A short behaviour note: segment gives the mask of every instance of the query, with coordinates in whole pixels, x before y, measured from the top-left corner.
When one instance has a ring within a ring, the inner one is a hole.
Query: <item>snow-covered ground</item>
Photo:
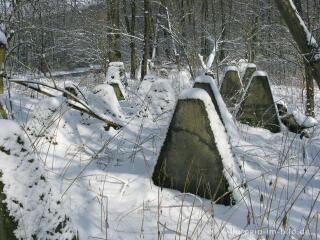
[[[119,104],[99,104],[94,109],[102,114],[111,114],[114,121],[120,120],[124,127],[119,130],[107,129],[105,123],[71,109],[66,105],[63,97],[51,98],[33,95],[20,87],[12,90],[13,111],[19,125],[25,129],[25,141],[33,151],[36,160],[43,168],[46,179],[54,196],[60,199],[61,209],[70,220],[70,225],[78,231],[80,239],[226,239],[298,239],[302,236],[306,239],[317,239],[320,235],[319,216],[320,202],[319,198],[320,190],[320,130],[314,126],[312,138],[306,139],[284,130],[276,135],[266,130],[237,124],[239,138],[233,142],[232,150],[238,159],[244,178],[242,199],[233,206],[214,205],[208,200],[192,195],[169,189],[161,189],[152,183],[151,176],[179,94],[182,90],[193,86],[187,71],[180,73],[173,71],[169,73],[169,79],[161,79],[151,75],[142,83],[128,80],[127,99]],[[290,109],[302,111],[301,89],[281,86],[273,87],[275,101],[284,100]],[[17,231],[17,235],[24,236],[28,233],[27,239],[31,239],[31,232],[41,230],[37,221],[27,222],[33,231],[26,231],[21,225]],[[94,94],[86,86],[80,85],[85,96]],[[7,93],[0,96],[2,101],[9,107]],[[316,104],[316,119],[320,121],[320,106]],[[101,103],[106,100],[104,95],[95,94],[94,98],[101,98]],[[320,102],[320,92],[316,90],[316,103]],[[15,195],[14,188],[10,188],[7,194]],[[20,180],[12,177],[7,181],[16,181],[23,184]],[[80,77],[71,79],[74,83],[80,81]],[[57,81],[58,86],[64,87],[63,81]],[[24,203],[32,202],[30,195]],[[0,153],[1,161],[5,158],[5,154]],[[0,126],[2,131],[11,131]],[[6,164],[1,164],[0,168],[6,168]],[[14,215],[18,220],[22,216]],[[45,217],[52,218],[48,213]]]

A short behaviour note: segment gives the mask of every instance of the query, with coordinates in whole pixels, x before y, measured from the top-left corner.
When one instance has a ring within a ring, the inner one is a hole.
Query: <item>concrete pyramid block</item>
[[[122,92],[120,87],[119,84],[119,83],[114,82],[109,84],[113,87],[114,92],[116,96],[119,101],[124,100],[125,100],[123,92]]]
[[[107,83],[112,86],[116,95],[118,100],[125,100],[126,94],[125,90],[123,86],[124,84],[126,87],[127,83],[127,79],[125,73],[124,64],[121,62],[111,62],[109,65],[106,78],[106,83]]]
[[[154,183],[158,186],[175,189],[180,191],[193,193],[205,198],[215,200],[225,194],[218,202],[227,205],[231,204],[233,200],[232,194],[228,191],[234,188],[235,182],[238,182],[239,176],[238,164],[235,163],[224,127],[220,120],[216,111],[207,92],[202,89],[189,89],[182,92],[178,101],[164,142],[159,155],[152,177]]]
[[[268,75],[264,72],[260,71],[256,71],[252,76],[249,82],[236,116],[237,120],[242,123],[247,124],[254,127],[259,127],[267,129],[272,132],[276,133],[281,131],[279,118],[276,106],[273,97],[269,82]]]
[[[205,90],[209,95],[213,104],[214,104],[215,110],[216,110],[219,117],[222,122],[224,122],[223,121],[219,105],[218,104],[217,100],[215,96],[212,88],[210,82],[206,81],[196,81],[193,87],[193,88],[197,88]]]
[[[245,88],[246,88],[247,85],[252,76],[252,75],[257,69],[256,65],[252,63],[249,63],[245,68],[243,75],[241,81],[242,79],[242,83]]]
[[[228,108],[230,108],[234,107],[236,103],[238,103],[241,98],[242,92],[242,82],[241,84],[239,73],[237,68],[235,67],[229,66],[225,71],[224,77],[221,84],[220,91],[221,94]]]
[[[226,105],[221,95],[217,86],[212,77],[204,75],[197,77],[195,81],[194,88],[200,88],[206,91],[209,95],[216,111],[227,132],[228,136],[232,138],[238,138],[238,132],[237,128],[234,123],[233,118]]]

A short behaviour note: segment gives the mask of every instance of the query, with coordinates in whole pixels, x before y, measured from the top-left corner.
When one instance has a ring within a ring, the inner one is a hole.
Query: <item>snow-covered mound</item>
[[[42,101],[35,107],[32,118],[30,120],[27,124],[27,129],[29,134],[35,136],[35,137],[39,136],[43,136],[50,132],[50,129],[53,122],[54,122],[66,111],[67,107],[66,103],[66,99],[61,96],[59,97],[55,97],[47,98]]]
[[[120,124],[123,118],[123,114],[120,106],[116,96],[114,92],[113,87],[107,84],[100,84],[95,87],[92,91],[92,93],[87,94],[87,100],[90,107],[97,113],[104,117],[104,118]]]
[[[191,76],[189,72],[185,70],[177,71],[179,70],[174,69],[169,72],[169,76],[168,77],[174,90],[175,90],[176,95],[179,95],[181,91],[185,90],[183,89],[191,88],[192,86]]]
[[[283,132],[274,134],[267,130],[246,125],[236,125],[240,137],[234,145],[244,178],[246,187],[241,201],[231,208],[219,205],[212,205],[212,202],[194,195],[169,189],[159,188],[152,183],[150,177],[168,127],[172,111],[162,115],[164,120],[136,117],[136,107],[147,105],[146,97],[151,87],[159,78],[155,77],[153,82],[147,86],[142,82],[138,94],[135,87],[128,86],[127,91],[131,102],[123,101],[119,103],[127,121],[129,109],[133,112],[131,121],[120,130],[104,131],[105,122],[91,118],[83,124],[80,120],[86,116],[68,108],[63,103],[63,98],[30,98],[30,92],[17,92],[17,88],[12,90],[13,113],[23,126],[30,116],[34,105],[39,108],[38,102],[43,102],[43,107],[33,113],[35,127],[39,121],[39,128],[50,128],[50,134],[56,131],[56,145],[44,141],[39,144],[34,144],[36,152],[46,163],[47,182],[43,189],[50,184],[53,193],[59,192],[66,213],[79,232],[80,239],[138,239],[153,240],[159,238],[168,240],[179,239],[234,239],[257,240],[260,234],[260,239],[300,239],[305,232],[304,238],[316,239],[318,235],[317,211],[320,207],[320,201],[317,195],[319,191],[319,175],[320,129],[316,125],[310,139],[301,139],[291,132]],[[289,108],[303,112],[305,104],[301,99],[301,89],[284,86],[272,86],[276,101],[284,99]],[[315,88],[315,111],[318,122],[320,117],[319,112],[320,92]],[[160,97],[152,103],[156,107],[162,105],[166,98]],[[33,224],[39,223],[41,215],[27,220]],[[37,134],[28,135],[33,142],[38,139]],[[6,92],[0,98],[8,105]],[[19,167],[19,179],[25,180]],[[11,170],[11,176],[16,176],[16,170]],[[29,196],[28,188],[22,194]],[[0,152],[0,156],[13,157]],[[7,175],[13,183],[17,180]],[[8,130],[1,128],[1,135]],[[28,155],[23,161],[29,161]],[[282,225],[286,219],[286,228]],[[159,93],[153,92],[152,97]],[[10,165],[12,160],[5,163]]]
[[[111,83],[121,83],[121,85],[127,85],[127,80],[125,72],[125,70],[123,62],[111,62],[108,67],[107,75],[106,79],[106,83],[110,84]]]
[[[162,115],[172,111],[174,107],[176,98],[175,97],[175,93],[172,87],[171,82],[167,79],[159,79],[152,75],[148,75],[141,84],[138,93],[141,98],[144,99],[144,103],[147,108],[149,113],[152,115],[153,119],[157,119],[160,117],[164,117]]]
[[[298,111],[293,111],[292,113],[294,117],[294,118],[300,126],[307,128],[310,128],[315,126],[318,125],[318,121],[312,117],[308,116],[305,115]]]
[[[50,184],[47,180],[47,173],[43,168],[42,162],[34,155],[29,143],[17,123],[7,120],[0,120],[0,144],[1,148],[0,155],[0,169],[3,175],[0,179],[4,184],[4,192],[6,196],[5,201],[10,214],[18,222],[18,227],[15,231],[15,234],[18,239],[46,239],[50,240],[61,239],[61,240],[72,239],[76,235],[76,231],[72,225],[69,218],[65,214],[60,197],[51,189]]]

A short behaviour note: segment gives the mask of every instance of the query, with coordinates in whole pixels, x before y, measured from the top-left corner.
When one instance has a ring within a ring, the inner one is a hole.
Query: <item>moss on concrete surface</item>
[[[223,166],[221,156],[215,143],[215,139],[212,131],[204,103],[200,100],[196,99],[188,99],[186,100],[179,100],[164,143],[163,145],[152,177],[155,184],[161,187],[172,188],[180,191],[193,193],[205,198],[214,200],[228,192],[228,183],[223,173]],[[230,193],[228,194],[217,203],[228,205],[233,201]]]

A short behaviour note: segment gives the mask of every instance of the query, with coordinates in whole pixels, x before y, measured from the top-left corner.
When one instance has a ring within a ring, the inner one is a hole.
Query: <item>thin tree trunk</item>
[[[128,16],[127,7],[127,0],[123,0],[123,11],[125,22],[126,30],[128,34],[130,31],[130,25]]]
[[[136,15],[136,1],[134,0],[132,0],[131,5],[131,11],[132,15],[131,16],[131,33],[130,31],[131,37],[130,45],[131,53],[131,71],[130,73],[131,79],[135,79],[136,75],[136,53],[134,35],[135,37],[135,33]]]
[[[4,69],[2,69],[2,64],[4,63],[5,57],[6,49],[5,45],[0,43],[0,94],[3,94],[4,92],[3,79]]]
[[[305,65],[306,81],[306,108],[305,113],[308,117],[309,116],[315,117],[314,108],[314,86],[312,73],[312,69],[310,65],[306,63]]]
[[[207,56],[209,53],[209,49],[208,42],[206,38],[206,36],[208,33],[207,25],[208,23],[208,4],[208,0],[203,0],[202,3],[201,11],[202,13],[202,24],[204,27],[204,29],[201,34],[201,54],[205,56]]]
[[[221,19],[221,36],[221,40],[224,41],[226,38],[226,24],[225,7],[225,0],[220,0]],[[225,58],[224,43],[222,42],[220,45],[220,61],[221,61]]]
[[[160,0],[160,4],[159,11],[160,16],[162,16],[162,18],[166,18],[166,14],[167,0]],[[165,51],[164,49],[167,58],[170,58],[170,52],[171,52],[170,50],[171,44],[166,44],[165,47],[166,45]],[[163,37],[164,39],[168,39],[169,35],[167,30],[163,28]],[[166,26],[167,22],[164,22],[164,19],[163,21],[163,25]]]
[[[144,78],[144,77],[147,73],[148,62],[149,56],[149,50],[150,32],[150,0],[144,0],[144,19],[145,23],[144,30],[144,50],[141,71],[141,82]]]
[[[4,45],[0,43],[0,94],[2,94],[4,93],[4,89],[3,78],[2,64],[4,61],[5,56],[6,48]],[[0,113],[3,119],[8,119],[6,112],[1,103],[0,101]]]

